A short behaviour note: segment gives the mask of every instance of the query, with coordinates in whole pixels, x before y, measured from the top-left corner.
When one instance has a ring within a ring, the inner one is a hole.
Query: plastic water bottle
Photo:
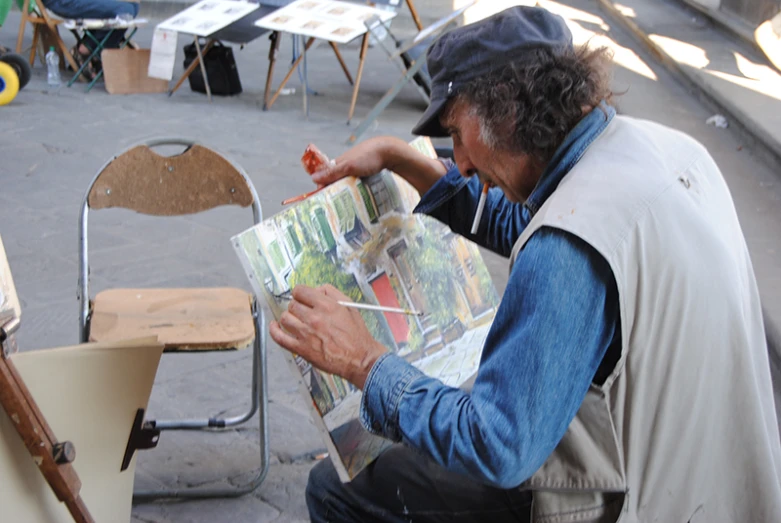
[[[50,86],[59,86],[61,83],[61,79],[59,66],[60,62],[59,56],[56,52],[54,47],[52,46],[46,54],[47,72],[47,81]]]

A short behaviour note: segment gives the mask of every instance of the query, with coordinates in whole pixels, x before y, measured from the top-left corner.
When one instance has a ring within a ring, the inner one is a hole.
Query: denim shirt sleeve
[[[366,381],[361,408],[361,420],[367,430],[395,441],[401,441],[424,452],[445,468],[502,488],[514,488],[531,476],[552,452],[577,412],[609,346],[619,338],[617,296],[615,281],[606,260],[582,240],[563,231],[543,227],[532,236],[516,260],[504,296],[486,340],[478,373],[471,392],[447,386],[427,376],[400,357],[387,353],[375,363]]]
[[[414,211],[430,215],[450,227],[453,231],[490,250],[506,257],[510,256],[514,243],[529,222],[530,216],[522,204],[513,204],[507,200],[499,188],[490,189],[477,233],[471,235],[471,230],[482,188],[477,177],[465,178],[459,172],[454,163],[444,177],[440,178],[422,197]]]

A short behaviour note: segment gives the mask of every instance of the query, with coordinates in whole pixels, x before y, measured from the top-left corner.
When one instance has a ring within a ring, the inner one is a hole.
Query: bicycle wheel
[[[8,104],[14,99],[19,89],[19,79],[14,68],[4,62],[0,62],[0,106]]]

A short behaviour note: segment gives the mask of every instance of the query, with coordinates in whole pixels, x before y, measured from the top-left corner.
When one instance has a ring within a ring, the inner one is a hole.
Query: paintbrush
[[[408,309],[375,305],[371,304],[342,301],[337,301],[341,305],[349,308],[394,313],[417,316],[423,316],[423,312]],[[278,295],[274,297],[286,300],[293,300],[292,296],[288,295]]]
[[[315,194],[325,188],[325,185],[313,191],[293,197],[287,199],[282,201],[281,205],[286,205],[300,201],[305,199]]]

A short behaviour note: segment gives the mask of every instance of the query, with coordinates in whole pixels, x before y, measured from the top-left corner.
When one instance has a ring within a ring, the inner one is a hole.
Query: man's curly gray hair
[[[493,149],[504,149],[529,155],[546,164],[566,135],[584,115],[584,109],[594,108],[603,100],[610,102],[613,94],[610,88],[612,65],[612,52],[606,47],[593,49],[581,47],[553,52],[549,50],[537,50],[521,62],[512,63],[467,84],[458,90],[458,99],[467,105],[480,122],[480,135],[485,144]]]

